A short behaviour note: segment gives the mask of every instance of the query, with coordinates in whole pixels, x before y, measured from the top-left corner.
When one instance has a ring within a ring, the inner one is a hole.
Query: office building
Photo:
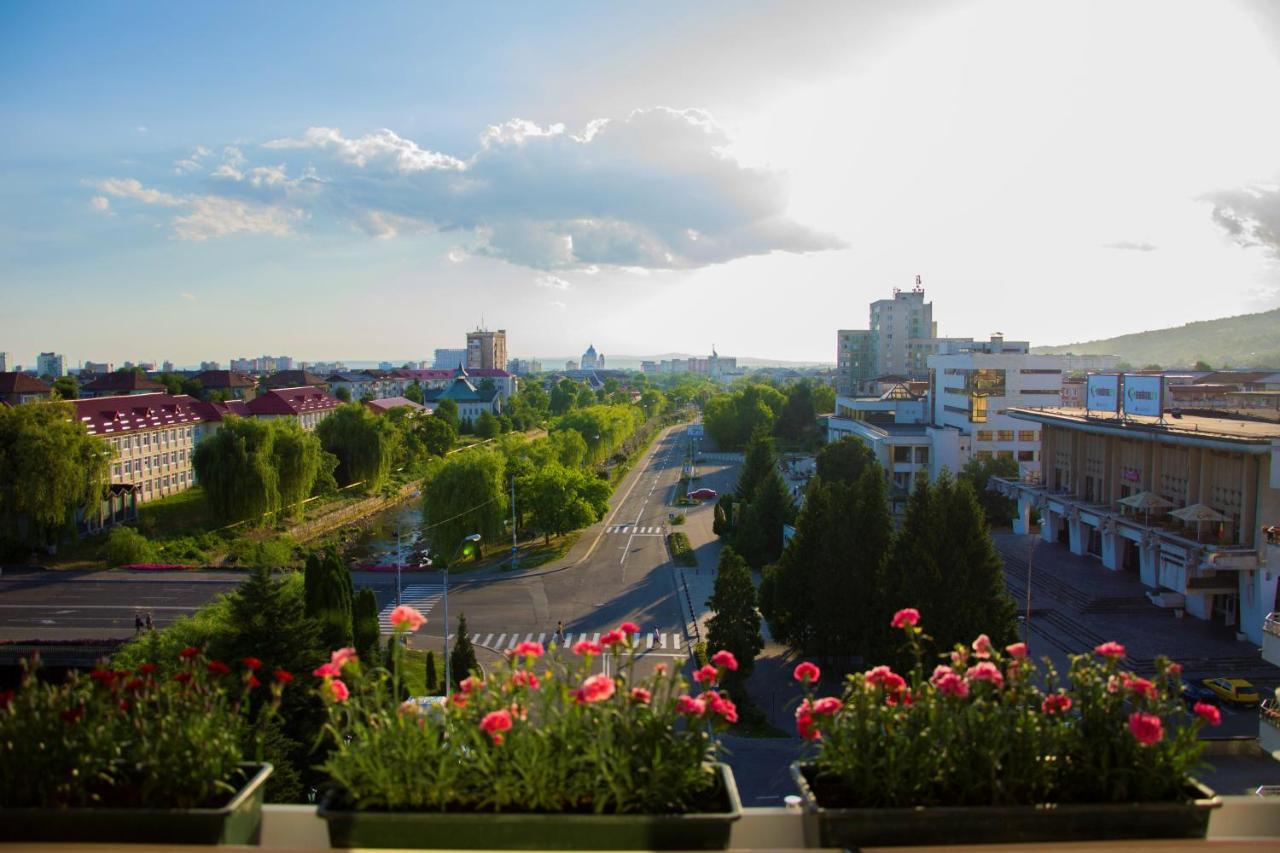
[[[37,356],[36,376],[57,378],[66,374],[65,365],[65,355],[50,352],[42,352]]]
[[[505,370],[508,361],[505,329],[492,331],[479,328],[467,334],[467,347],[466,368],[471,369],[498,369]]]
[[[467,348],[459,349],[439,348],[434,350],[434,354],[432,366],[433,369],[455,369],[460,365],[466,365],[468,353]]]
[[[16,366],[11,352],[0,351],[0,373],[12,372],[16,372]]]
[[[107,374],[113,372],[114,366],[109,362],[101,362],[85,361],[81,369],[82,373],[101,375]]]

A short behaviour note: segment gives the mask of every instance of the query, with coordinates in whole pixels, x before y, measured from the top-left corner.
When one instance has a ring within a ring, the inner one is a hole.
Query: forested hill
[[[1034,347],[1033,352],[1043,354],[1114,354],[1135,367],[1151,364],[1166,366],[1189,366],[1198,361],[1206,362],[1215,368],[1230,367],[1268,367],[1280,369],[1280,308],[1268,311],[1206,321],[1193,322],[1179,327],[1154,330],[1106,339],[1056,346]]]

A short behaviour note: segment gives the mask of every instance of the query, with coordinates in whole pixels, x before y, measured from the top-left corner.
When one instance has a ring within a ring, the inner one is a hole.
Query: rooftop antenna
[[[915,277],[915,284],[914,291],[918,292],[923,290],[922,279],[921,275],[917,274]]]

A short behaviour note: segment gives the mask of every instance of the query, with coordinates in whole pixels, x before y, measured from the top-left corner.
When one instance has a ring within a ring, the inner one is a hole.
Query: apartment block
[[[469,369],[506,369],[508,358],[507,354],[506,331],[501,329],[492,331],[480,327],[475,330],[467,333],[467,353],[465,366]]]
[[[36,369],[37,376],[48,376],[56,379],[66,374],[64,355],[51,352],[43,352],[38,355]]]
[[[190,461],[200,437],[204,419],[200,402],[189,396],[162,393],[113,396],[71,400],[77,416],[91,435],[100,436],[114,453],[110,466],[110,483],[128,488],[138,504],[189,489],[196,481]]]
[[[465,348],[459,349],[439,348],[434,350],[432,369],[455,369],[460,365],[466,365],[469,351]]]
[[[15,372],[16,366],[11,352],[0,351],[0,373]]]

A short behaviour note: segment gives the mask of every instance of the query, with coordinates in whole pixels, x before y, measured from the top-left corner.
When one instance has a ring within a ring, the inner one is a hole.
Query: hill
[[[1215,368],[1232,367],[1255,367],[1280,368],[1280,308],[1264,312],[1190,323],[1178,327],[1147,331],[1112,338],[1054,346],[1033,347],[1033,352],[1040,354],[1114,354],[1135,367],[1153,363],[1165,366],[1189,366],[1198,361],[1206,362]]]

